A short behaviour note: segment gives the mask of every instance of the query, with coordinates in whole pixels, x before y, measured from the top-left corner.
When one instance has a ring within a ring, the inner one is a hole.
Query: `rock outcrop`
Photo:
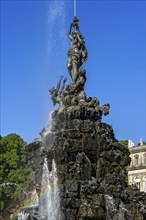
[[[55,110],[52,116],[52,127],[49,133],[45,136],[44,141],[40,146],[45,147],[37,159],[33,154],[34,148],[34,143],[27,146],[29,158],[32,162],[34,157],[37,162],[34,167],[36,171],[36,182],[39,182],[40,168],[40,164],[42,164],[42,158],[47,155],[48,161],[48,166],[51,170],[52,159],[56,160],[60,192],[60,211],[64,214],[61,214],[61,220],[74,220],[93,219],[134,220],[142,220],[146,219],[146,193],[140,193],[138,189],[134,189],[126,184],[126,179],[127,175],[126,168],[130,163],[129,150],[118,142],[115,138],[113,130],[111,126],[101,122],[90,108],[79,106],[65,108]]]

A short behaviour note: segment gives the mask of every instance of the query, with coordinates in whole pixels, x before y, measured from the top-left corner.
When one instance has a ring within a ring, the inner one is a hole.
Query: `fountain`
[[[42,132],[45,137],[43,141],[33,143],[27,146],[28,155],[28,159],[33,162],[32,167],[36,172],[36,182],[39,186],[38,194],[41,198],[41,172],[42,160],[45,160],[45,173],[47,180],[44,184],[50,195],[43,208],[49,206],[49,216],[53,216],[51,220],[87,220],[91,219],[110,220],[142,220],[146,219],[146,195],[127,185],[126,180],[126,168],[130,163],[129,150],[122,145],[116,139],[112,127],[107,124],[102,122],[102,116],[109,114],[110,104],[105,104],[101,107],[98,98],[87,97],[84,88],[86,81],[86,72],[82,65],[87,59],[88,54],[85,44],[84,38],[79,30],[78,20],[75,16],[68,31],[68,37],[71,42],[68,54],[67,68],[73,83],[66,85],[67,79],[61,76],[56,87],[49,90],[54,105],[59,104],[59,106],[52,114],[52,122],[49,132]],[[50,192],[50,184],[48,174],[51,169],[53,174],[53,169],[59,186],[59,196],[54,197]],[[53,168],[52,161],[56,161],[56,168]],[[55,213],[55,206],[58,214]],[[41,150],[43,144],[43,151]]]
[[[102,116],[109,114],[110,104],[105,104],[101,107],[98,98],[87,97],[84,88],[86,81],[86,72],[82,65],[87,59],[88,54],[85,44],[84,38],[79,30],[78,20],[75,16],[68,31],[68,36],[71,43],[68,52],[67,68],[72,81],[69,85],[65,85],[67,80],[61,76],[56,87],[49,90],[54,105],[58,104],[59,106],[52,114],[52,122],[48,132],[44,129],[41,133],[42,139],[35,141],[27,146],[27,156],[31,166],[35,173],[35,183],[36,189],[39,199],[39,204],[38,217],[30,214],[31,219],[64,220],[142,220],[146,219],[146,193],[140,193],[138,189],[127,186],[126,179],[126,168],[130,163],[129,150],[118,142],[115,137],[111,126],[102,122]],[[44,200],[41,199],[45,195]]]
[[[43,167],[42,180],[41,187],[40,200],[39,213],[42,219],[52,220],[57,219],[59,220],[58,215],[59,217],[59,203],[60,205],[59,197],[59,193],[57,185],[58,180],[57,176],[57,172],[56,165],[54,159],[52,162],[52,170],[53,171],[49,172],[47,158],[45,158]]]

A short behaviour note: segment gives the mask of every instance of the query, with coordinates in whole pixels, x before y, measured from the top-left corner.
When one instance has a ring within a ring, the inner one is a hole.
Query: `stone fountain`
[[[146,219],[146,193],[141,193],[134,187],[128,186],[126,181],[127,173],[126,168],[130,163],[129,150],[118,142],[114,136],[113,128],[102,121],[102,116],[109,114],[110,105],[108,104],[101,106],[99,100],[95,97],[87,97],[84,88],[86,81],[86,72],[82,65],[86,60],[88,55],[85,43],[84,38],[79,30],[78,20],[75,16],[68,32],[68,36],[71,43],[68,52],[67,68],[72,81],[68,86],[66,83],[67,79],[61,76],[57,85],[49,90],[54,105],[58,104],[59,106],[52,114],[52,119],[49,128],[43,129],[40,134],[41,139],[32,143],[27,146],[27,153],[30,164],[35,173],[35,185],[39,199],[40,197],[39,209],[37,209],[38,215],[34,216],[30,215],[28,219],[67,220],[142,220]],[[48,210],[53,213],[42,215],[43,206],[41,202],[42,184],[44,165],[47,160],[46,175],[46,189],[52,185],[52,191],[56,196],[51,197],[51,193],[46,195],[52,198],[50,203],[44,203],[45,211],[48,206]],[[55,162],[55,169],[53,164]]]

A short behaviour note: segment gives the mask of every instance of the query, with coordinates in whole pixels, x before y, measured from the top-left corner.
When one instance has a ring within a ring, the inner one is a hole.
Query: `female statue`
[[[75,17],[74,18],[73,23],[71,23],[68,33],[68,36],[71,41],[71,44],[68,53],[68,58],[67,67],[70,75],[74,83],[75,82],[76,82],[78,78],[79,76],[80,78],[80,73],[79,69],[83,63],[87,58],[87,51],[85,45],[84,39],[80,32],[79,31],[78,23],[76,22],[80,21]],[[74,30],[72,33],[72,28],[74,28]]]

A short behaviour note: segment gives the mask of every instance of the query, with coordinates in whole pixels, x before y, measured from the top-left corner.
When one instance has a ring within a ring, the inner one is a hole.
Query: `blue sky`
[[[37,137],[39,133],[47,123],[49,115],[53,108],[48,91],[49,88],[57,84],[60,74],[68,77],[68,83],[71,81],[66,67],[67,56],[67,52],[69,45],[69,41],[66,35],[70,24],[73,18],[73,0],[63,1],[62,0],[56,1],[25,1],[21,0],[13,1],[3,1],[1,3],[1,135],[3,136],[13,132],[20,134],[25,141],[30,142]],[[84,66],[86,70],[87,78],[85,89],[88,96],[97,97],[101,104],[110,103],[111,107],[109,116],[103,117],[102,121],[112,125],[117,139],[132,139],[136,145],[140,138],[146,140],[146,125],[145,85],[145,1],[127,1],[119,1],[77,0],[77,16],[80,20],[80,30],[84,36],[89,57]]]

